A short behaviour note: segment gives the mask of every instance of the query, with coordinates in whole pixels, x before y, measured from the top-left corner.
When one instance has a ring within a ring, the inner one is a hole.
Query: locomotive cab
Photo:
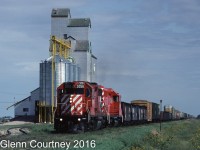
[[[87,116],[88,110],[92,105],[92,97],[94,97],[94,94],[92,94],[93,90],[93,88],[88,82],[80,81],[75,81],[73,82],[67,82],[60,85],[57,89],[57,108],[55,114],[55,119],[54,128],[57,130],[61,129],[65,129],[67,130],[71,128],[71,126],[75,126],[81,122],[87,122],[88,117]]]

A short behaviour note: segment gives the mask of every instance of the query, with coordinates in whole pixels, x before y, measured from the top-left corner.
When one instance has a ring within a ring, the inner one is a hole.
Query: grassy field
[[[191,150],[200,149],[200,120],[188,120],[168,122],[162,123],[162,130],[160,133],[160,123],[154,124],[122,127],[110,128],[106,128],[102,130],[83,133],[78,134],[60,133],[59,134],[54,132],[53,125],[49,124],[24,125],[30,129],[30,133],[26,135],[17,135],[5,137],[0,140],[9,140],[13,142],[23,142],[30,143],[30,141],[35,140],[39,143],[39,147],[34,149],[39,149],[41,142],[48,143],[52,141],[62,143],[60,142],[65,142],[70,143],[69,149],[82,149],[113,150],[156,150],[154,149],[163,150]],[[0,126],[0,130],[4,130],[14,126]],[[68,149],[67,148],[53,148],[56,149]],[[53,149],[52,145],[47,149]],[[28,149],[29,145],[25,148]],[[44,147],[40,149],[44,149]]]

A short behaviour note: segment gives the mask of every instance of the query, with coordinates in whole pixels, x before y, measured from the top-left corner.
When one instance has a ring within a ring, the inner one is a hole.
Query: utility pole
[[[160,131],[161,133],[161,128],[162,118],[161,114],[162,116],[161,112],[162,114],[162,100],[160,100]]]

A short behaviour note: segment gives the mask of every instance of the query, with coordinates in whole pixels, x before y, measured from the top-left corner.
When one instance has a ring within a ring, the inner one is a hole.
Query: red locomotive
[[[93,129],[98,129],[104,127],[108,125],[117,125],[122,122],[121,101],[121,96],[111,88],[106,88],[95,83],[91,83],[83,81],[76,81],[72,82],[66,82],[60,85],[57,89],[57,108],[55,114],[55,119],[54,128],[59,131],[60,130],[75,131],[83,131],[88,128]]]

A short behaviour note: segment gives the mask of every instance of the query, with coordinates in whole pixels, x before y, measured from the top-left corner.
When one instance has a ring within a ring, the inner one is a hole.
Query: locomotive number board
[[[75,88],[84,88],[84,83],[83,82],[79,82],[76,86]]]

